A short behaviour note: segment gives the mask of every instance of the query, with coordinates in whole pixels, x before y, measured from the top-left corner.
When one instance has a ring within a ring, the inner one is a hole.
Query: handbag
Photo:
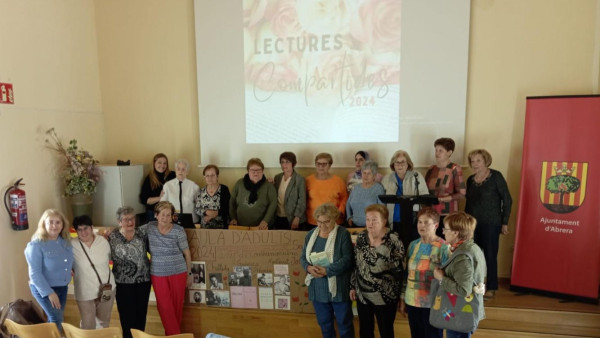
[[[440,329],[448,329],[454,331],[465,333],[474,331],[477,327],[480,320],[480,308],[483,307],[483,295],[474,291],[467,297],[461,297],[446,291],[441,287],[441,283],[436,280],[431,284],[430,295],[433,303],[430,309],[429,323],[433,326]],[[439,268],[445,269],[456,256],[462,255],[466,255],[474,266],[472,254],[464,252],[452,255],[450,259]],[[474,286],[479,284],[476,280]]]
[[[112,296],[112,285],[110,284],[110,280],[111,276],[109,271],[109,275],[108,280],[106,283],[102,283],[101,279],[95,267],[83,245],[80,240],[80,244],[82,248],[82,249],[91,265],[98,279],[100,285],[99,288],[98,297],[95,299],[101,302],[103,302],[110,301]]]
[[[47,321],[44,312],[32,301],[25,301],[21,299],[17,299],[16,301],[6,304],[0,308],[0,337],[10,337],[7,329],[4,323],[7,318],[19,324],[27,325],[43,323]]]

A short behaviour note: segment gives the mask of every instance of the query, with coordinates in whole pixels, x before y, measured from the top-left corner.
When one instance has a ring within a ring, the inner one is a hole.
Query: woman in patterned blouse
[[[381,337],[394,337],[394,329],[393,325],[395,318],[400,296],[404,266],[404,248],[397,234],[391,231],[387,225],[388,221],[388,210],[384,205],[374,204],[366,208],[366,230],[359,234],[356,242],[355,251],[356,267],[352,275],[350,296],[351,300],[356,300],[360,326],[360,337],[373,337],[374,327],[374,316],[377,320],[378,326]]]
[[[125,206],[118,209],[116,213],[119,224],[118,231],[112,231],[108,237],[113,263],[113,272],[115,281],[117,285],[116,296],[116,301],[124,338],[131,337],[130,328],[145,331],[148,304],[151,287],[150,274],[150,263],[148,257],[148,240],[145,226],[136,228],[135,223],[136,218],[134,208]]]
[[[219,169],[216,165],[209,164],[204,168],[203,173],[207,185],[199,190],[196,201],[195,211],[200,217],[201,227],[211,229],[225,229],[228,223],[230,193],[228,187],[218,183]]]
[[[458,211],[458,201],[466,197],[466,189],[461,166],[450,161],[450,158],[454,151],[455,147],[455,142],[450,138],[439,138],[434,143],[436,163],[429,168],[426,174],[425,178],[430,193],[438,197],[439,204],[433,206],[441,216],[440,223],[443,223],[443,218],[450,213]],[[436,233],[439,237],[443,237],[441,227],[437,228]]]
[[[436,235],[436,230],[439,226],[439,215],[433,208],[422,208],[418,214],[418,222],[417,227],[420,238],[411,242],[407,252],[407,279],[403,288],[403,293],[400,310],[405,317],[407,314],[412,338],[442,338],[443,330],[436,328],[429,324],[430,303],[429,294],[434,269],[447,260],[449,253],[449,247],[442,238]]]

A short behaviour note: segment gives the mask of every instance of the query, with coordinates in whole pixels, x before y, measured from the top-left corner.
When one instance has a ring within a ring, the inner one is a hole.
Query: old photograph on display
[[[277,275],[276,273],[275,278],[274,289],[274,293],[275,295],[279,295],[290,296],[290,278],[288,274]]]
[[[236,273],[237,272],[230,272],[228,275],[228,280],[227,282],[230,287],[233,286],[239,286],[239,279]]]
[[[290,310],[290,297],[288,296],[275,296],[275,299],[276,309],[281,310]]]
[[[238,285],[241,286],[251,286],[252,284],[252,280],[251,267],[249,266],[234,266],[234,272],[236,273],[238,280]]]
[[[225,307],[230,307],[230,298],[229,291],[210,290],[206,290],[206,305]]]
[[[224,289],[223,284],[222,274],[220,273],[210,273],[209,276],[209,289],[212,290],[222,290]]]
[[[192,266],[191,270],[192,276],[192,284],[189,289],[206,289],[206,266],[205,262],[196,261],[192,261]]]
[[[205,291],[197,290],[189,290],[189,303],[194,304],[206,304]]]
[[[273,274],[271,273],[258,273],[257,276],[257,283],[259,287],[272,287],[273,285]]]

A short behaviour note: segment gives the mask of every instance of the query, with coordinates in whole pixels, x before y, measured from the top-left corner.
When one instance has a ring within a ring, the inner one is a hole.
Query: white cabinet
[[[101,165],[99,167],[103,174],[97,186],[97,190],[94,196],[93,207],[93,221],[95,226],[114,226],[118,224],[116,217],[116,212],[119,207],[128,206],[134,208],[136,214],[145,212],[145,207],[139,201],[139,195],[144,177],[144,165],[119,166]]]

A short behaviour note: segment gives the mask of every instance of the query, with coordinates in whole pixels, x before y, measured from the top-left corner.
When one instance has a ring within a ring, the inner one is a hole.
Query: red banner
[[[600,279],[600,96],[565,96],[561,97],[536,97],[527,99],[520,193],[515,245],[511,283],[513,287],[544,291],[553,294],[571,295],[597,302]]]

